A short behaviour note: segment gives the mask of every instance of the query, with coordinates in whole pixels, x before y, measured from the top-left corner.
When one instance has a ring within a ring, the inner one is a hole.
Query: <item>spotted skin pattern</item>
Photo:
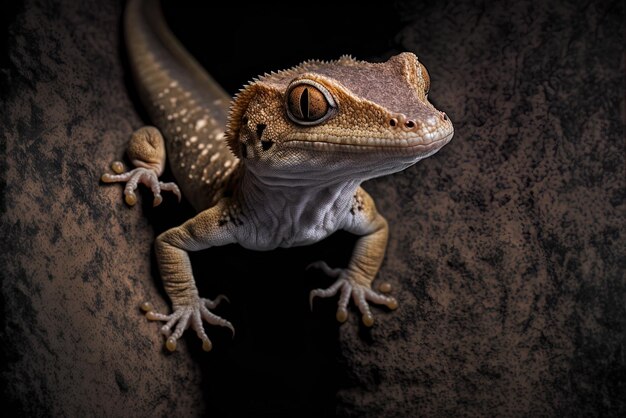
[[[434,108],[427,99],[431,78],[413,53],[402,53],[383,63],[369,63],[344,56],[332,62],[308,61],[290,69],[264,75],[245,86],[232,100],[168,31],[156,0],[130,0],[125,15],[126,44],[137,89],[155,127],[140,128],[131,138],[128,154],[136,168],[124,173],[118,161],[111,166],[115,174],[103,174],[103,182],[127,182],[125,192],[127,204],[136,203],[134,191],[140,182],[152,189],[156,204],[162,203],[161,190],[182,193],[199,212],[195,217],[157,237],[155,247],[160,273],[173,307],[172,314],[157,313],[147,301],[142,306],[149,320],[162,321],[167,349],[173,351],[184,331],[190,327],[196,332],[207,352],[212,346],[202,322],[234,329],[231,323],[210,312],[225,296],[212,300],[199,297],[190,263],[188,252],[234,243],[256,250],[307,245],[322,240],[340,229],[359,236],[347,268],[332,268],[322,261],[311,264],[337,280],[327,289],[313,289],[309,298],[339,296],[336,318],[343,323],[347,318],[350,299],[357,306],[367,327],[375,322],[369,303],[382,304],[393,310],[399,306],[394,298],[385,294],[391,290],[389,284],[381,284],[376,292],[370,287],[382,263],[388,238],[388,223],[377,211],[373,200],[360,185],[363,181],[402,170],[431,155],[451,140],[454,127],[446,115]],[[158,181],[167,157],[178,185]]]

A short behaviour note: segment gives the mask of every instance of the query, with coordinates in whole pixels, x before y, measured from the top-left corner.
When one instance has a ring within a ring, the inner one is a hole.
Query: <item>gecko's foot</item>
[[[158,206],[162,201],[161,191],[170,191],[175,194],[180,202],[181,198],[181,194],[177,185],[173,182],[165,183],[159,181],[157,172],[152,169],[142,167],[138,167],[127,172],[123,172],[124,168],[122,162],[116,161],[111,166],[112,170],[117,174],[112,174],[106,173],[102,175],[101,180],[106,183],[121,182],[126,182],[126,186],[124,192],[126,203],[131,206],[135,205],[137,201],[135,192],[140,182],[151,189],[154,195],[153,206]]]
[[[309,298],[311,309],[314,297],[331,297],[340,292],[336,317],[339,322],[346,322],[348,315],[347,306],[351,296],[362,315],[362,321],[366,326],[370,327],[374,324],[374,319],[369,306],[369,302],[385,305],[392,310],[397,308],[398,304],[395,298],[387,296],[373,290],[367,285],[360,284],[350,278],[350,270],[337,268],[333,269],[328,266],[325,262],[319,261],[308,266],[308,268],[319,268],[326,274],[337,279],[331,286],[326,289],[316,289],[311,291]],[[387,293],[390,289],[389,284],[383,284],[379,289],[383,292]]]
[[[212,344],[204,330],[202,320],[212,325],[222,326],[230,329],[234,336],[235,330],[230,322],[216,315],[209,311],[217,306],[221,300],[229,301],[225,296],[221,295],[214,300],[202,298],[198,298],[195,303],[189,305],[174,307],[174,312],[168,315],[162,314],[154,311],[152,305],[148,302],[142,303],[141,308],[144,311],[147,319],[153,321],[160,321],[167,322],[161,328],[161,333],[167,338],[165,345],[168,350],[172,352],[176,350],[177,346],[177,342],[187,328],[191,327],[202,341],[202,346],[203,350],[209,352],[212,348]]]

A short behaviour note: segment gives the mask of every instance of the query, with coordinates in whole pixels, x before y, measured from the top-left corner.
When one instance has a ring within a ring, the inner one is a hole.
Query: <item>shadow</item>
[[[220,84],[231,94],[236,93],[243,84],[264,73],[288,68],[310,59],[333,60],[347,53],[358,59],[372,61],[383,61],[401,51],[395,37],[404,26],[399,11],[392,1],[382,8],[380,3],[367,3],[349,4],[328,1],[283,3],[273,7],[264,1],[247,4],[239,2],[222,2],[218,10],[210,3],[185,1],[163,0],[163,10],[169,25],[184,45]]]
[[[337,364],[339,324],[335,321],[336,299],[316,300],[312,313],[309,307],[309,293],[313,288],[329,286],[333,280],[318,272],[305,270],[307,265],[319,259],[325,259],[332,265],[347,265],[354,242],[353,236],[339,233],[313,246],[261,252],[250,251],[234,245],[209,250],[193,254],[192,260],[200,293],[213,296],[222,293],[228,295],[232,304],[223,304],[215,312],[230,319],[236,328],[236,335],[233,340],[227,330],[209,330],[215,347],[210,356],[203,352],[195,335],[186,335],[188,344],[204,373],[204,391],[208,407],[217,416],[258,416],[284,414],[291,416],[333,416],[335,396],[343,371]],[[213,260],[220,260],[219,265]]]

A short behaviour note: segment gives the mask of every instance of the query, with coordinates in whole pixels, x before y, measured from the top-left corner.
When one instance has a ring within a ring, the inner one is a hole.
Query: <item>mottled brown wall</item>
[[[454,120],[455,139],[437,155],[404,172],[365,184],[390,223],[391,239],[380,277],[392,283],[401,308],[392,313],[376,309],[376,325],[370,332],[359,326],[356,314],[341,328],[334,321],[334,301],[316,301],[313,314],[308,309],[307,291],[330,282],[319,273],[303,271],[306,264],[321,257],[335,264],[346,262],[352,240],[341,234],[313,247],[257,253],[230,246],[193,255],[200,290],[209,297],[225,292],[233,303],[218,310],[238,327],[234,341],[221,330],[209,330],[216,349],[203,354],[194,335],[184,338],[176,355],[165,354],[157,326],[143,320],[137,306],[148,298],[163,310],[167,307],[150,246],[155,234],[189,216],[189,207],[168,199],[156,210],[148,204],[128,210],[122,202],[120,187],[99,185],[98,179],[113,158],[120,158],[129,133],[142,124],[129,85],[120,38],[121,2],[33,1],[25,2],[11,22],[1,77],[0,144],[2,151],[1,295],[2,299],[2,377],[4,401],[29,415],[76,416],[227,416],[241,412],[253,415],[380,417],[413,416],[623,416],[626,412],[625,320],[626,316],[626,182],[624,126],[624,2],[516,2],[508,5],[463,1],[434,5],[396,4],[404,26],[389,51],[414,50],[427,65],[432,77],[431,99]]]

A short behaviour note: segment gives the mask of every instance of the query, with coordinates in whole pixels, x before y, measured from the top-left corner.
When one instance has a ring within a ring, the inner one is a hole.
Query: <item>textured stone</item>
[[[162,206],[153,210],[148,193],[140,196],[141,204],[131,210],[124,205],[120,186],[99,185],[99,178],[113,159],[121,157],[130,132],[143,124],[125,65],[120,34],[121,2],[30,1],[19,7],[9,27],[1,80],[0,145],[3,153],[1,203],[2,384],[5,402],[28,416],[186,416],[203,415],[392,417],[401,416],[625,416],[626,380],[624,344],[626,309],[626,186],[624,130],[624,2],[517,2],[510,4],[459,2],[415,5],[408,1],[396,4],[398,30],[385,50],[371,51],[382,58],[402,50],[415,51],[431,72],[431,100],[455,122],[455,139],[437,155],[404,172],[365,184],[390,224],[390,243],[379,278],[391,283],[401,306],[393,312],[375,308],[376,326],[365,330],[354,313],[342,327],[334,321],[335,300],[316,300],[312,314],[308,308],[308,291],[332,282],[318,272],[303,270],[311,262],[321,258],[336,266],[347,263],[354,239],[342,232],[315,246],[260,253],[229,246],[193,254],[194,270],[203,295],[227,294],[233,304],[217,309],[238,328],[234,339],[224,330],[209,329],[215,351],[205,354],[193,332],[184,337],[176,354],[166,354],[157,324],[144,320],[138,306],[149,299],[160,309],[169,309],[150,247],[155,235],[191,215],[189,206],[167,196]],[[283,52],[277,47],[256,48],[253,73],[270,70]],[[311,56],[304,41],[283,53]],[[240,62],[202,62],[208,66],[243,68]],[[205,48],[214,38],[196,40],[190,49]],[[381,20],[395,16],[381,9]]]

